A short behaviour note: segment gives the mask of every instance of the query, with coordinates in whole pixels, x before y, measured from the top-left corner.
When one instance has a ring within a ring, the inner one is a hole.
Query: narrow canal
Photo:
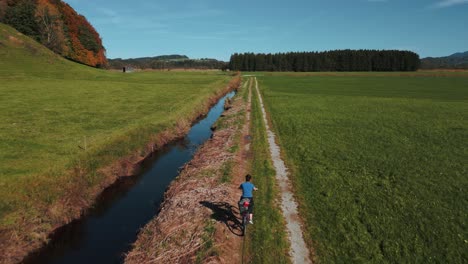
[[[145,162],[142,172],[139,176],[124,178],[108,189],[101,195],[93,208],[83,218],[64,227],[55,234],[50,244],[40,251],[29,256],[23,263],[122,263],[125,252],[129,251],[132,244],[136,239],[139,230],[155,216],[163,198],[164,192],[171,182],[179,173],[179,168],[192,159],[194,153],[198,147],[212,136],[211,127],[222,113],[225,100],[234,96],[233,91],[221,99],[212,107],[207,116],[195,124],[184,139],[167,146],[156,154],[149,160]]]

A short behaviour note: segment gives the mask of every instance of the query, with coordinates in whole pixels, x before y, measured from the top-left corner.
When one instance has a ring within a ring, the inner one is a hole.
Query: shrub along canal
[[[231,92],[219,100],[217,104],[211,108],[207,116],[195,124],[184,139],[167,146],[157,153],[149,160],[144,162],[142,172],[139,176],[123,178],[103,193],[94,206],[83,218],[68,225],[57,231],[52,240],[46,247],[25,259],[24,263],[123,263],[123,255],[131,248],[131,244],[135,241],[139,230],[155,216],[163,198],[164,192],[171,182],[179,173],[179,168],[192,159],[194,153],[198,147],[212,136],[211,127],[222,114],[225,100],[233,97],[235,93]]]

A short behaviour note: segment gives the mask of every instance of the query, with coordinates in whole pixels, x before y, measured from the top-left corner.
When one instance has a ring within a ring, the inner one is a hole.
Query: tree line
[[[415,71],[419,69],[420,63],[419,55],[410,51],[388,50],[333,50],[335,51],[313,52],[296,52],[269,54],[236,53],[231,56],[229,64],[229,69],[239,71],[283,71],[306,72],[331,71]]]
[[[60,0],[0,0],[0,22],[10,25],[20,32],[34,39],[58,54],[62,56],[77,62],[96,67],[104,67],[107,63],[105,52],[100,36],[97,32],[84,16],[80,15],[70,6],[66,3]]]

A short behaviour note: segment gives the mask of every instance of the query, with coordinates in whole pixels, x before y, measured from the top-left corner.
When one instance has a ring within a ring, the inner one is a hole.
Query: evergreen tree
[[[79,26],[78,30],[79,30],[78,38],[83,46],[88,50],[90,50],[96,53],[102,48],[97,41],[91,30],[87,25],[84,24]]]
[[[256,54],[252,53],[236,54],[232,55],[229,65],[231,70],[252,71],[297,71],[295,72],[306,71],[416,71],[420,65],[419,55],[413,52],[408,51],[388,50],[334,50],[336,51],[314,52],[295,52],[271,54]]]
[[[5,14],[4,21],[5,23],[10,25],[16,29],[20,32],[33,38],[39,41],[40,37],[39,27],[36,21],[35,16],[35,4],[33,0],[23,0],[18,2],[14,5],[7,9]]]

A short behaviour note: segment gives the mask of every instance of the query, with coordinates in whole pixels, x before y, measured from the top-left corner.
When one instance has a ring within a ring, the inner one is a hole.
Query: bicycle
[[[244,198],[239,201],[239,210],[242,217],[242,235],[245,236],[247,225],[249,224],[250,218],[249,209],[250,203],[250,199],[246,198]]]

